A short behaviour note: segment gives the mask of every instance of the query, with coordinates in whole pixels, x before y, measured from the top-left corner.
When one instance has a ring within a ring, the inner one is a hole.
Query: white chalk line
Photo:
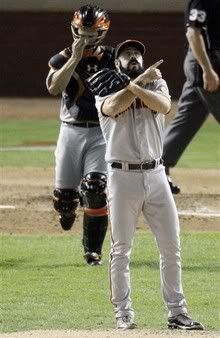
[[[208,212],[206,213],[202,212],[184,211],[179,211],[178,214],[180,216],[189,216],[202,217],[206,218],[213,217],[219,218],[220,217],[220,213]],[[19,209],[21,208],[11,205],[0,205],[0,209],[4,210],[5,209]],[[50,211],[50,209],[47,210]],[[45,209],[44,210],[45,212]]]
[[[213,212],[207,213],[199,212],[183,211],[179,211],[178,214],[180,216],[189,216],[204,217],[204,218],[209,217],[220,217],[220,214],[218,213],[211,213]]]
[[[16,207],[11,205],[0,205],[0,209],[16,209]]]

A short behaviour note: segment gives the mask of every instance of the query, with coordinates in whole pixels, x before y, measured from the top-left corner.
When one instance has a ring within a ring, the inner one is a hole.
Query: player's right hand
[[[84,37],[82,37],[78,39],[74,39],[72,46],[72,56],[75,58],[73,59],[80,60],[82,58],[84,49],[87,43],[87,39]]]
[[[146,84],[152,82],[161,78],[162,78],[162,76],[161,72],[158,68],[163,62],[162,58],[161,60],[160,60],[153,64],[145,70],[145,72],[139,76],[140,80],[141,81],[142,81]]]

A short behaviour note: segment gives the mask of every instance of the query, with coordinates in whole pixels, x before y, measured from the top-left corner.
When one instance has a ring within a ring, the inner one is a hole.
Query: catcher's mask
[[[89,39],[89,45],[94,46],[98,45],[104,38],[109,28],[110,24],[109,16],[107,12],[99,7],[95,5],[95,6],[90,5],[86,5],[81,7],[76,11],[74,12],[73,19],[71,23],[71,27],[73,38],[77,38],[84,37]]]

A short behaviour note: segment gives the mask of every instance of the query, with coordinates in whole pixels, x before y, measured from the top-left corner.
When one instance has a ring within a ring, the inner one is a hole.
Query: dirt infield
[[[51,168],[44,169],[34,168],[24,168],[20,169],[16,168],[0,168],[0,176],[3,178],[1,182],[1,199],[0,214],[1,218],[0,231],[4,233],[61,233],[63,232],[59,225],[57,215],[52,206],[52,196],[54,177],[54,170]],[[220,224],[218,215],[220,207],[220,201],[218,175],[217,170],[197,170],[175,169],[173,172],[174,176],[181,186],[182,190],[181,194],[176,196],[175,198],[180,215],[181,227],[184,229],[207,230],[220,230]],[[75,233],[81,231],[81,226],[82,210],[79,209],[76,223],[71,232]],[[146,228],[143,220],[141,217],[137,227]]]
[[[208,332],[204,331],[200,332],[193,331],[184,332],[180,331],[176,332],[166,330],[162,331],[142,330],[138,330],[137,329],[133,330],[122,331],[116,330],[107,330],[87,331],[83,330],[71,331],[67,330],[63,331],[41,331],[21,332],[17,333],[5,334],[0,335],[0,338],[121,338],[125,337],[140,338],[159,338],[163,337],[170,338],[219,338],[219,332]]]

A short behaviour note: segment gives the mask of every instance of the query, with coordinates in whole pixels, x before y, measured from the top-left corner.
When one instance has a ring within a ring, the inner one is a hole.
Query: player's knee
[[[106,193],[105,192],[107,179],[105,174],[100,173],[96,172],[93,172],[88,174],[82,179],[80,193],[83,203],[83,205],[85,213],[91,216],[102,216],[107,215],[106,197]]]
[[[54,209],[60,213],[60,214],[64,213],[65,214],[74,213],[77,208],[79,201],[79,195],[77,191],[73,189],[55,189],[53,193],[53,201]]]

